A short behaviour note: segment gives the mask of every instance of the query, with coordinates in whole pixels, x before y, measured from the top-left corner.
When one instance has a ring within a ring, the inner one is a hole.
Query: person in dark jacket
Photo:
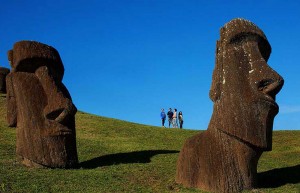
[[[178,115],[178,117],[181,130],[182,129],[183,121],[184,123],[183,118],[182,111],[180,111]]]
[[[167,114],[169,123],[169,129],[171,124],[172,124],[173,114],[173,113],[171,108],[169,108],[169,110]]]

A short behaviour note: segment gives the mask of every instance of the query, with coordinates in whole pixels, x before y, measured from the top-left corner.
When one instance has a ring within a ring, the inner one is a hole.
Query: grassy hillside
[[[202,192],[194,189],[188,189],[176,184],[174,180],[176,169],[176,164],[178,153],[182,145],[186,138],[197,133],[199,131],[192,131],[176,129],[167,129],[126,122],[118,120],[91,115],[86,113],[78,112],[76,116],[77,142],[80,165],[79,169],[66,170],[62,169],[32,169],[24,167],[15,161],[15,129],[6,127],[5,116],[6,116],[5,99],[2,94],[0,97],[0,192]],[[261,189],[250,191],[253,192],[300,192],[300,131],[275,131],[273,141],[274,147],[272,152],[264,153],[260,160],[258,168],[260,173],[259,177],[263,183],[260,185]]]

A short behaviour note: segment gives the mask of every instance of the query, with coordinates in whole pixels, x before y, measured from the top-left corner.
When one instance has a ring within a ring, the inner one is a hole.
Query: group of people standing
[[[181,110],[178,114],[177,116],[177,110],[175,107],[173,112],[171,107],[170,109],[169,107],[169,111],[168,111],[166,116],[166,112],[165,114],[164,109],[161,109],[161,114],[160,114],[162,122],[162,127],[166,127],[164,126],[166,118],[168,115],[169,127],[170,128],[172,124],[173,129],[174,128],[178,128],[178,120],[179,122],[180,128],[182,129],[183,124],[184,120],[183,122],[183,115]]]

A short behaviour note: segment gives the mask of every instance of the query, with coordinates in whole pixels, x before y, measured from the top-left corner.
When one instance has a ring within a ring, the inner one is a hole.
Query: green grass
[[[2,94],[0,97],[0,192],[121,192],[203,192],[194,189],[185,188],[175,183],[176,162],[180,149],[186,138],[195,134],[200,131],[173,129],[168,129],[132,123],[109,118],[102,117],[80,112],[76,113],[77,145],[80,164],[80,168],[68,170],[62,169],[35,169],[24,167],[15,161],[15,129],[7,127],[5,120],[6,114],[5,99]],[[300,131],[275,131],[273,141],[273,151],[264,153],[259,162],[258,171],[260,172],[259,177],[262,183],[259,189],[245,192],[300,192]]]

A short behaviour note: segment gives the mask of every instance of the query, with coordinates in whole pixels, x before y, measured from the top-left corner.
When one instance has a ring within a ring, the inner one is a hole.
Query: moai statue
[[[0,67],[0,93],[4,93],[5,95],[6,91],[6,77],[7,75],[10,71],[8,68]]]
[[[249,21],[242,19],[234,19],[221,28],[220,35],[220,39],[217,43],[216,56],[216,61],[210,93],[210,97],[214,104],[213,113],[207,130],[188,139],[185,143],[179,155],[177,166],[176,181],[187,187],[193,187],[213,192],[239,192],[245,189],[251,189],[255,187],[257,183],[257,163],[263,151],[271,151],[272,147],[272,130],[274,118],[278,112],[279,108],[275,101],[275,96],[281,89],[283,85],[283,78],[274,71],[267,63],[269,57],[271,52],[271,47],[264,33],[254,24]]]
[[[77,110],[72,102],[70,94],[62,82],[64,72],[64,68],[59,54],[53,47],[34,41],[21,41],[14,44],[13,50],[8,51],[8,58],[12,68],[6,79],[7,87],[7,119],[9,126],[17,128],[16,145],[16,150],[17,158],[25,165],[31,167],[68,168],[76,167],[78,161],[76,145],[75,124],[75,115]]]

